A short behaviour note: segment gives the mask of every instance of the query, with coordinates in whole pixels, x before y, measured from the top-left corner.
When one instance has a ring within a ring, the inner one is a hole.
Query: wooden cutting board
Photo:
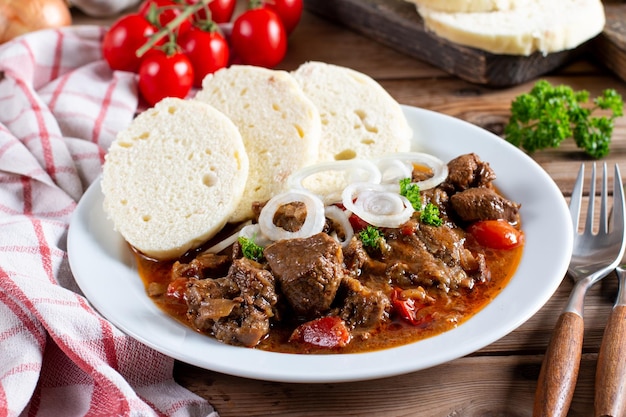
[[[626,3],[620,4],[605,4],[606,21],[605,28],[602,34],[593,41],[593,46],[592,50],[595,57],[603,64],[623,80],[626,81]]]
[[[403,0],[305,0],[304,4],[307,10],[339,23],[408,55],[429,63],[449,73],[474,83],[500,87],[515,85],[534,79],[555,69],[571,61],[582,54],[592,51],[598,60],[626,81],[626,4],[606,4],[607,24],[604,33],[596,39],[586,43],[575,49],[546,55],[537,53],[527,56],[498,55],[453,43],[441,38],[426,30],[423,21],[416,11],[415,6]]]

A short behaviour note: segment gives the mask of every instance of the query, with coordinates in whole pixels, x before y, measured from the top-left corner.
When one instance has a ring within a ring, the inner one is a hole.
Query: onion
[[[243,231],[245,229],[251,225],[249,221],[242,224],[235,232],[214,245],[210,247],[203,252],[208,253],[212,253],[216,254],[219,253],[228,247],[234,244]]]
[[[376,159],[375,162],[381,171],[385,182],[398,184],[401,179],[412,177],[413,168],[413,164],[428,166],[433,172],[433,176],[428,179],[414,183],[422,190],[433,188],[442,183],[448,177],[448,167],[442,160],[430,154],[415,152],[407,152],[405,153],[398,153],[386,155]],[[406,166],[409,171],[403,171],[401,166]]]
[[[342,201],[345,208],[351,211],[360,218],[366,222],[378,227],[396,228],[407,222],[411,217],[414,210],[409,200],[395,192],[388,191],[388,187],[380,184],[362,183],[353,183],[344,189],[342,196]]]
[[[0,43],[4,43],[18,36],[41,29],[63,27],[71,24],[71,15],[65,0],[0,0]]]
[[[241,229],[238,235],[240,237],[245,237],[252,240],[257,246],[265,247],[273,242],[270,239],[266,238],[261,231],[259,224],[249,224]]]
[[[325,216],[330,219],[336,222],[340,225],[344,232],[344,237],[343,241],[338,238],[335,233],[334,237],[344,248],[348,245],[352,238],[354,234],[354,230],[349,220],[350,213],[334,205],[325,207]]]
[[[262,233],[265,237],[275,241],[284,239],[305,238],[321,232],[325,224],[324,205],[321,199],[308,191],[302,190],[292,190],[273,197],[266,204],[263,208],[259,216],[259,226]],[[306,218],[300,229],[294,232],[288,231],[274,224],[274,218],[275,214],[280,207],[291,202],[301,202],[305,204],[306,210]]]
[[[319,163],[305,167],[291,174],[288,180],[288,188],[295,189],[301,189],[313,192],[317,192],[307,188],[304,184],[306,179],[316,174],[332,171],[344,173],[345,180],[343,182],[344,186],[354,182],[365,182],[380,183],[382,177],[379,169],[372,161],[361,159],[351,159],[353,160],[333,161]],[[339,201],[339,196],[342,189],[336,190],[332,189],[325,193],[325,203],[330,204]],[[325,182],[330,182],[330,180],[324,178]],[[331,186],[325,183],[324,186]]]

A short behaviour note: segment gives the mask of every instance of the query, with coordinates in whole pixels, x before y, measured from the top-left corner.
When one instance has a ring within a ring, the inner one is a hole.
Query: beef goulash
[[[317,353],[370,351],[405,344],[444,332],[461,324],[493,299],[510,279],[520,259],[524,241],[519,218],[519,204],[502,196],[494,186],[495,172],[475,154],[462,155],[446,163],[431,155],[410,151],[413,133],[401,107],[375,80],[348,68],[312,61],[291,72],[233,65],[205,78],[202,89],[192,100],[166,99],[137,116],[128,128],[118,133],[105,158],[102,181],[105,213],[136,255],[140,275],[152,300],[171,316],[195,330],[224,343],[279,352]]]
[[[431,163],[437,158],[417,153],[402,153],[381,158],[368,165],[367,161],[353,161],[352,170],[359,169],[366,179],[346,186],[342,196],[317,196],[302,187],[303,178],[291,179],[292,190],[268,201],[255,203],[253,220],[221,234],[200,248],[175,260],[156,261],[137,253],[140,273],[149,295],[164,311],[197,331],[229,344],[279,352],[302,353],[344,353],[376,350],[405,344],[438,334],[458,326],[486,305],[505,286],[518,265],[523,246],[523,235],[520,229],[519,204],[503,197],[493,185],[496,176],[490,165],[474,154],[462,155],[445,164]]]

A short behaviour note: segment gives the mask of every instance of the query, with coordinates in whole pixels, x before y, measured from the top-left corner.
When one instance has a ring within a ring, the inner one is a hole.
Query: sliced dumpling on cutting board
[[[411,3],[434,10],[451,13],[484,12],[503,10],[511,10],[526,4],[530,2],[530,0],[405,0]]]
[[[455,13],[441,11],[418,4],[417,9],[424,21],[426,28],[443,38],[459,44],[476,48],[496,54],[527,56],[537,51],[544,54],[573,49],[602,32],[605,22],[604,6],[600,0],[530,0],[512,9],[483,12]]]

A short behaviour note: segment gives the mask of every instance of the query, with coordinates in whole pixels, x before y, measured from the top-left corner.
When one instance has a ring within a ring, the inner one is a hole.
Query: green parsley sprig
[[[258,262],[262,260],[264,256],[263,253],[263,247],[262,247],[255,243],[253,239],[243,236],[238,237],[238,241],[241,247],[242,253],[246,258],[253,260]]]
[[[420,220],[425,224],[435,226],[441,226],[443,222],[440,216],[440,212],[438,206],[432,203],[429,203],[425,205],[420,213]]]
[[[415,210],[417,211],[421,210],[422,204],[420,194],[420,190],[418,185],[413,183],[412,182],[411,178],[404,178],[400,180],[400,195],[401,195],[407,198]]]
[[[578,147],[594,158],[601,158],[609,154],[609,147],[615,119],[623,115],[624,104],[621,96],[613,89],[604,90],[603,94],[593,99],[593,105],[583,106],[589,99],[589,92],[585,90],[575,91],[570,87],[565,85],[554,86],[545,80],[539,80],[529,93],[521,94],[512,102],[510,119],[504,130],[506,140],[530,153],[541,149],[558,147],[566,138],[573,138]],[[610,115],[591,116],[598,110],[608,110]]]
[[[366,249],[374,250],[378,250],[386,244],[384,236],[380,230],[374,226],[368,225],[367,227],[361,230],[358,234],[359,238]]]
[[[422,223],[434,226],[440,226],[443,222],[440,216],[439,208],[435,204],[431,203],[424,205],[421,198],[419,186],[412,182],[411,178],[404,178],[400,180],[400,194],[408,199],[414,209],[420,213],[420,220]]]

